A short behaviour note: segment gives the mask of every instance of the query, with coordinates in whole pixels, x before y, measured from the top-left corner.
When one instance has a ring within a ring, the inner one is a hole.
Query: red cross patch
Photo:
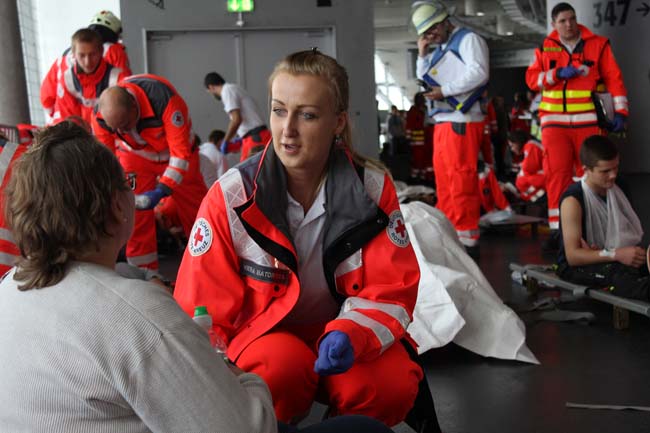
[[[386,230],[388,236],[391,241],[392,242],[399,247],[404,248],[408,246],[410,242],[408,233],[402,213],[398,210],[394,210],[390,215],[388,224]]]
[[[194,224],[188,242],[188,247],[189,251],[192,256],[199,256],[207,252],[210,248],[212,242],[213,232],[208,222],[205,218],[198,218]]]
[[[171,120],[173,125],[180,128],[184,125],[184,118],[181,112],[179,111],[175,111],[172,115]]]

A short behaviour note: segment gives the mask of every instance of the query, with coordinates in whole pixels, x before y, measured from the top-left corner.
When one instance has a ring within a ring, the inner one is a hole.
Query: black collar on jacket
[[[325,184],[326,201],[325,206],[326,214],[325,231],[323,245],[323,262],[326,280],[332,293],[340,302],[343,298],[335,289],[334,271],[340,263],[371,240],[388,225],[388,216],[368,195],[364,185],[364,168],[353,163],[344,149],[333,149],[330,155],[327,180]],[[281,162],[270,143],[264,151],[250,158],[237,166],[241,174],[248,200],[240,206],[236,210],[248,234],[265,250],[297,272],[297,263],[294,254],[264,235],[242,217],[243,211],[255,204],[274,226],[279,230],[293,243],[286,217],[286,211],[288,206],[286,173]],[[288,252],[292,257],[287,257]]]

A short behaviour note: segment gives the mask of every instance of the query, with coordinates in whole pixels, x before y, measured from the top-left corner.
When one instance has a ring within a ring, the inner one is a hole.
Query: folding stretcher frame
[[[542,265],[522,265],[515,263],[510,263],[509,268],[513,271],[520,272],[525,285],[531,295],[538,291],[541,283],[567,291],[571,292],[574,296],[579,297],[585,296],[603,302],[613,305],[613,326],[617,329],[625,329],[629,327],[629,311],[634,312],[650,317],[650,303],[638,300],[628,299],[613,295],[604,291],[573,283],[563,280],[554,273],[548,266]]]

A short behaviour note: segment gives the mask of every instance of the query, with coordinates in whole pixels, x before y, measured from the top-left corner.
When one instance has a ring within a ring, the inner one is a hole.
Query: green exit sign
[[[254,10],[254,0],[227,0],[227,8],[228,12],[250,12]]]

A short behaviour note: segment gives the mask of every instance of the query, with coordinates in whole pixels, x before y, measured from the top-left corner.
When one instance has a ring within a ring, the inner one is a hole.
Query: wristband
[[[604,248],[599,252],[599,256],[602,257],[606,257],[612,259],[616,258],[615,257],[615,249],[610,249]]]

